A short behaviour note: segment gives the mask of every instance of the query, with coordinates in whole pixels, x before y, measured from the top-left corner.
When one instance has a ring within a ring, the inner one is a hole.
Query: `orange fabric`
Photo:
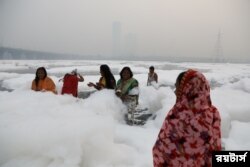
[[[33,80],[31,89],[35,91],[41,91],[45,90],[46,91],[50,91],[56,94],[57,93],[56,91],[56,87],[52,79],[48,77],[44,78],[46,79],[40,80],[39,81],[37,87],[35,81],[36,80]]]

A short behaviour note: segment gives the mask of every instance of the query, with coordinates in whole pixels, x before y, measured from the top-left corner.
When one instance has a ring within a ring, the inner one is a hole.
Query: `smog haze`
[[[4,47],[28,49],[33,50],[68,54],[91,55],[97,55],[109,56],[114,54],[114,42],[114,38],[120,40],[119,49],[119,54],[124,55],[129,54],[143,58],[143,56],[150,56],[210,57],[215,55],[218,48],[222,50],[224,58],[250,58],[250,0],[0,0],[0,46]],[[118,33],[119,37],[115,37],[115,24],[119,24]]]

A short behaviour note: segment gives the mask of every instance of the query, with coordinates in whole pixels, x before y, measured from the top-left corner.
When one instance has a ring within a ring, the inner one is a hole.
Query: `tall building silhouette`
[[[217,35],[217,38],[215,46],[215,54],[213,60],[215,62],[225,62],[225,59],[223,54],[223,50],[221,42],[222,38],[222,34],[220,30],[219,31]]]
[[[113,50],[112,55],[116,57],[122,56],[121,55],[122,51],[120,50],[122,50],[121,45],[122,45],[121,40],[122,42],[122,36],[121,23],[117,21],[115,21],[114,23],[113,21],[112,32],[112,37],[113,41],[112,39],[113,44],[112,42]]]

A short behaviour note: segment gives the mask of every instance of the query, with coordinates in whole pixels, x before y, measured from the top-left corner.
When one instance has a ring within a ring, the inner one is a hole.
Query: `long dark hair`
[[[47,76],[47,72],[45,68],[44,67],[40,67],[36,70],[36,74],[35,81],[37,87],[38,85],[39,79],[38,75],[38,71],[41,70],[43,70],[45,75],[44,78],[48,77]]]
[[[116,81],[108,65],[104,64],[100,66],[100,70],[103,74],[105,78],[106,82],[106,88],[110,89],[114,89],[115,87]]]
[[[124,71],[124,70],[128,70],[130,75],[130,79],[131,78],[133,77],[133,73],[130,68],[131,67],[126,66],[121,70],[120,74],[120,78],[123,79],[122,74]]]

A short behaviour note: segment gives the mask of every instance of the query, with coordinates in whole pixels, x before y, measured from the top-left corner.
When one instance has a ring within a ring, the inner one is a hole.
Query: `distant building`
[[[112,37],[113,41],[111,42],[113,42],[112,47],[113,45],[113,50],[112,55],[115,57],[120,57],[121,55],[122,49],[121,44],[122,46],[122,36],[121,23],[117,21],[115,22],[113,22],[112,31]]]
[[[214,57],[212,61],[215,62],[220,63],[221,61],[221,63],[225,62],[225,57],[224,59],[222,44],[221,45],[222,38],[222,34],[220,30],[219,31],[217,35],[217,38],[215,46],[215,52]]]

